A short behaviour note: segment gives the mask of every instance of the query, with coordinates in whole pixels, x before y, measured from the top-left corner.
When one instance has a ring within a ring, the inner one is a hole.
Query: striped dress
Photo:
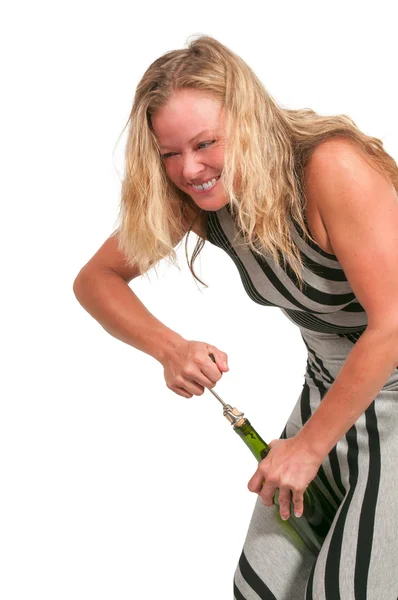
[[[281,520],[275,508],[265,508],[258,497],[234,578],[234,600],[398,600],[398,371],[396,369],[373,402],[327,456],[320,469],[319,476],[339,508],[329,533],[317,556],[299,541],[294,531]],[[293,272],[280,266],[268,255],[258,256],[244,245],[227,206],[215,212],[208,212],[207,240],[226,251],[238,268],[244,288],[253,301],[264,306],[277,306],[299,328],[308,353],[307,366],[302,390],[281,437],[293,437],[317,408],[339,372],[348,354],[368,325],[366,313],[357,300],[336,257],[324,251],[311,241],[305,239],[301,230],[290,220],[292,236],[301,253],[304,264],[304,287],[300,290]]]

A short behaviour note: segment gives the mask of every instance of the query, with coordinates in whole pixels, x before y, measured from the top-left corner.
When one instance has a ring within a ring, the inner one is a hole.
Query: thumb
[[[212,352],[210,352],[209,355],[212,361],[216,364],[218,368],[221,372],[225,372],[229,370],[229,368],[227,360],[228,360],[226,355],[221,353],[217,353],[216,355]]]
[[[255,473],[248,483],[248,490],[254,493],[258,493],[261,491],[264,478],[264,476],[258,468]]]

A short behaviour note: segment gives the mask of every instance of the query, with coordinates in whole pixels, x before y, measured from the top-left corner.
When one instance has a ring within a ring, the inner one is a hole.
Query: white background
[[[73,279],[114,228],[118,211],[123,140],[112,155],[118,137],[128,117],[135,88],[149,64],[166,51],[183,47],[191,34],[211,34],[245,59],[277,100],[288,108],[310,107],[324,114],[348,113],[366,133],[383,139],[386,149],[397,159],[396,27],[392,2],[243,2],[151,2],[117,1],[14,2],[2,11],[0,38],[2,62],[1,122],[2,290],[2,353],[0,445],[0,597],[4,600],[112,600],[172,598],[176,600],[231,600],[232,580],[256,497],[245,486],[257,467],[255,461],[223,417],[220,405],[209,392],[188,401],[166,389],[160,363],[111,337],[80,307],[72,292]],[[214,344],[229,355],[230,370],[216,386],[220,396],[243,411],[266,440],[277,438],[300,392],[306,361],[299,331],[276,309],[257,306],[245,295],[236,267],[222,251],[207,244],[196,267],[210,288],[199,291],[185,263],[183,248],[179,251],[181,271],[162,263],[159,277],[132,281],[131,287],[158,318],[185,337]]]

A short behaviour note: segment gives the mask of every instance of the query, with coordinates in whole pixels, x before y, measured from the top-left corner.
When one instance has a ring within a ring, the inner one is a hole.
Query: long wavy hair
[[[129,264],[136,264],[143,275],[161,259],[167,257],[178,267],[175,246],[185,235],[184,219],[188,205],[195,210],[199,219],[206,224],[206,212],[199,209],[188,195],[174,185],[167,176],[150,117],[167,102],[175,90],[186,88],[204,91],[219,99],[224,110],[226,141],[221,179],[239,232],[254,253],[270,252],[278,262],[288,263],[302,285],[302,262],[299,251],[291,238],[288,216],[312,239],[304,219],[305,198],[303,190],[304,170],[315,147],[327,138],[338,135],[347,137],[370,158],[375,167],[389,177],[398,192],[398,167],[393,158],[384,150],[382,141],[361,132],[347,115],[321,116],[311,109],[291,110],[280,107],[267,91],[249,66],[238,56],[211,36],[201,35],[191,40],[186,48],[167,52],[151,64],[138,84],[129,118],[121,134],[129,127],[125,151],[125,170],[122,185],[118,227],[113,235],[117,236],[119,249],[124,252]],[[195,278],[205,285],[194,272],[193,264],[205,242],[200,237],[189,260],[186,240],[185,250],[190,269]]]

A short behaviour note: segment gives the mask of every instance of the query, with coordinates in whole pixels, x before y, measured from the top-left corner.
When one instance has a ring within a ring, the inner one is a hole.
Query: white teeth
[[[196,185],[192,184],[193,188],[199,190],[207,190],[213,187],[215,184],[217,180],[217,178],[213,178],[213,179],[208,182],[207,182],[202,185]]]

